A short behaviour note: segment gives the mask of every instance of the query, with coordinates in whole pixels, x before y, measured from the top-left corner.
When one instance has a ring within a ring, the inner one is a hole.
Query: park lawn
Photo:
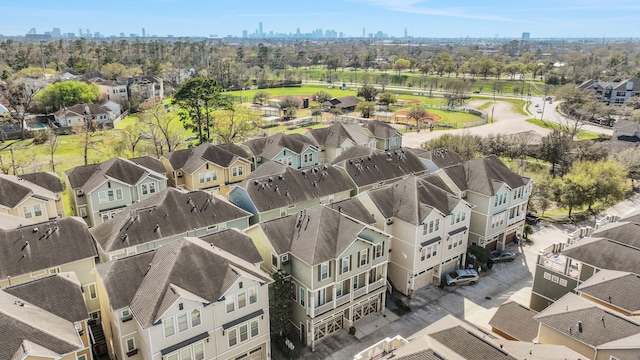
[[[490,108],[492,106],[496,104],[497,103],[493,101],[489,101],[483,104],[478,107],[479,110],[486,110]]]
[[[561,125],[556,123],[551,122],[542,120],[535,118],[527,119],[526,121],[537,126],[552,130],[561,128]],[[577,135],[577,140],[592,140],[601,138],[602,135],[597,133],[588,131],[580,130]]]

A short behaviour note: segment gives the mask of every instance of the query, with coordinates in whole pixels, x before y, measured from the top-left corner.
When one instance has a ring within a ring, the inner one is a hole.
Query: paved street
[[[435,286],[429,286],[416,293],[415,298],[408,301],[413,311],[403,316],[399,317],[387,309],[387,315],[372,314],[356,323],[357,332],[355,336],[349,335],[345,329],[319,342],[314,353],[304,348],[301,359],[350,359],[357,353],[385,338],[400,335],[406,338],[448,314],[464,319],[480,328],[490,330],[488,323],[499,306],[506,301],[513,300],[528,307],[534,271],[538,251],[556,242],[566,241],[568,233],[578,229],[577,225],[554,225],[544,222],[534,227],[536,231],[530,237],[532,242],[519,245],[512,244],[508,249],[519,254],[516,260],[510,263],[495,264],[492,270],[482,274],[480,281],[473,286],[451,287],[441,289]],[[640,208],[640,194],[609,209],[604,213],[624,216]],[[388,307],[393,305],[393,298],[388,298]]]

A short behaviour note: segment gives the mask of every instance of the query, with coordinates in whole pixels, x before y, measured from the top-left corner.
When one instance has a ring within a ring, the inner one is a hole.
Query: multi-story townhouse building
[[[541,311],[594,276],[604,270],[624,271],[640,275],[640,225],[631,218],[624,218],[620,222],[608,224],[591,235],[571,244],[565,239],[558,239],[558,242],[544,249],[539,251],[533,282],[530,306],[533,310]]]
[[[0,320],[3,336],[0,336],[0,359],[32,359],[93,360],[91,345],[91,329],[88,323],[89,317],[80,284],[74,273],[58,273],[0,290]]]
[[[87,124],[85,123],[95,121],[100,124],[101,124],[113,119],[115,116],[110,109],[97,104],[80,104],[70,107],[65,107],[54,113],[55,120],[60,126],[67,127],[82,125]]]
[[[253,240],[263,259],[262,268],[270,272],[281,270],[288,274],[294,285],[290,322],[299,332],[301,340],[313,349],[319,340],[343,328],[347,328],[368,314],[378,312],[384,313],[387,287],[386,282],[389,244],[389,235],[338,210],[320,205],[292,215],[261,222],[245,231]]]
[[[208,191],[212,193],[227,196],[230,186],[247,178],[252,170],[252,164],[246,151],[241,147],[231,143],[217,145],[206,143],[191,149],[178,150],[162,156],[160,159],[166,170],[170,185],[190,191],[199,190]]]
[[[622,105],[631,98],[640,96],[640,79],[636,78],[617,82],[600,82],[597,80],[592,79],[585,82],[578,86],[578,89],[595,93],[597,101],[612,105]]]
[[[337,169],[330,165],[322,165],[306,169],[297,170],[282,164],[274,162],[268,162],[260,167],[246,180],[232,187],[229,193],[229,200],[241,208],[252,213],[251,224],[297,213],[301,210],[320,204],[325,204],[350,198],[352,187]]]
[[[464,162],[463,158],[456,152],[444,148],[429,150],[407,148],[405,149],[415,154],[423,163],[426,167],[428,172],[430,173],[449,166],[460,164]]]
[[[290,134],[278,133],[270,136],[252,139],[244,142],[243,145],[249,149],[255,167],[259,167],[267,160],[269,160],[282,163],[294,169],[306,168],[318,165],[320,160],[320,152],[318,144],[312,139],[300,134]]]
[[[268,284],[273,281],[269,276],[247,260],[216,247],[200,239],[191,237],[181,239],[154,250],[100,264],[96,268],[103,317],[103,329],[108,342],[108,352],[111,358],[156,360],[213,359],[268,359],[270,355]]]
[[[352,185],[354,189],[351,196],[354,196],[368,190],[398,181],[411,175],[421,175],[425,173],[427,169],[419,158],[409,151],[404,149],[393,150],[385,152],[381,152],[375,149],[357,146],[353,146],[337,158],[332,163],[348,180]]]
[[[376,140],[369,130],[356,123],[349,123],[336,122],[328,127],[308,130],[304,135],[316,142],[319,146],[321,163],[331,163],[337,157],[349,148],[356,145],[372,148],[376,148]]]
[[[376,147],[378,150],[387,151],[394,150],[402,148],[402,134],[398,129],[383,121],[372,120],[363,125],[369,130],[376,142]]]
[[[388,275],[392,285],[403,294],[410,296],[417,290],[429,284],[440,284],[442,276],[448,272],[465,266],[469,224],[472,206],[464,200],[456,197],[424,179],[413,176],[383,187],[367,191],[358,197],[376,219],[376,227],[392,235]]]
[[[62,272],[71,272],[75,274],[82,286],[85,302],[93,319],[99,319],[99,305],[95,288],[95,280],[92,272],[97,254],[93,239],[85,222],[77,217],[68,217],[60,219],[48,221],[6,230],[0,228],[0,288],[23,283],[31,280]]]
[[[508,244],[514,241],[517,232],[522,232],[525,222],[528,200],[532,190],[533,184],[532,180],[514,173],[495,156],[476,158],[457,165],[450,166],[433,173],[441,178],[444,186],[455,195],[464,199],[473,205],[469,228],[469,243],[483,247],[489,250],[502,249]]]
[[[143,157],[131,159],[125,159],[116,157],[99,164],[94,164],[75,167],[65,172],[68,195],[72,214],[83,218],[90,227],[100,224],[112,218],[127,206],[135,202],[140,201],[166,188],[167,180],[164,167],[159,160],[149,157]]]
[[[174,188],[168,188],[138,203],[129,206],[126,210],[115,215],[113,219],[90,229],[92,234],[95,239],[99,256],[102,261],[106,261],[139,253],[154,249],[186,236],[200,236],[215,233],[228,228],[244,229],[249,226],[250,213],[235,206],[222,197],[203,191],[184,192]]]
[[[640,319],[640,275],[629,272],[609,270],[601,270],[594,276],[583,282],[574,289],[576,294],[588,300],[613,310],[626,316],[631,316]]]
[[[65,217],[64,204],[62,198],[62,186],[58,177],[48,173],[38,173],[34,174],[16,176],[12,175],[0,175],[0,214],[12,215],[29,221],[38,222],[46,221],[52,219]]]

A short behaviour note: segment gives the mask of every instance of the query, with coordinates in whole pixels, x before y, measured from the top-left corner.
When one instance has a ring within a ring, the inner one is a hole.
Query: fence
[[[112,121],[115,128],[127,115],[128,117],[129,112],[130,111],[126,110]]]

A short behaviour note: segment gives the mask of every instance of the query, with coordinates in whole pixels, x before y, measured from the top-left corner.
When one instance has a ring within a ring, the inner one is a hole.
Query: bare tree
[[[60,140],[58,136],[53,130],[49,129],[48,131],[47,129],[47,137],[46,144],[50,154],[50,163],[52,171],[55,172],[55,166],[54,155],[60,143]]]
[[[82,146],[83,151],[83,155],[84,165],[88,165],[88,154],[89,150],[95,150],[95,144],[99,142],[97,138],[99,134],[94,131],[98,124],[95,119],[91,119],[88,115],[84,122],[77,125],[73,126],[73,131],[77,136],[79,144]]]
[[[26,115],[27,111],[34,101],[34,97],[38,91],[32,91],[26,88],[25,83],[0,81],[0,103],[5,103],[13,116],[14,122],[18,122],[21,132],[21,138],[25,139],[25,127],[24,129]]]
[[[140,108],[144,110],[140,117],[140,122],[144,124],[144,133],[146,133],[146,137],[151,139],[154,143],[156,150],[157,156],[161,155],[166,151],[167,153],[175,150],[184,143],[185,133],[184,129],[177,123],[181,120],[178,117],[164,109],[162,102],[156,101],[148,101],[141,104]],[[215,126],[213,131],[215,134]]]

